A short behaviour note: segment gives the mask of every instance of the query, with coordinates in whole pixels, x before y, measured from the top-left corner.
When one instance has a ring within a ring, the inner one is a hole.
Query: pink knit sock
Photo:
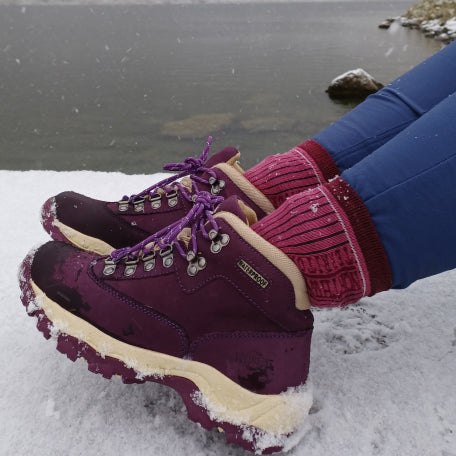
[[[390,288],[392,281],[390,267],[383,247],[366,208],[354,190],[342,178],[337,178],[331,182],[292,196],[275,211],[252,226],[257,233],[288,255],[297,265],[305,278],[311,303],[316,306],[343,306],[357,301],[364,296],[370,296],[376,293]]]
[[[339,171],[335,163],[327,151],[316,142],[311,139],[283,154],[270,156],[251,169],[246,171],[244,176],[265,195],[267,196],[275,207],[278,207],[290,196],[321,184],[338,175]]]

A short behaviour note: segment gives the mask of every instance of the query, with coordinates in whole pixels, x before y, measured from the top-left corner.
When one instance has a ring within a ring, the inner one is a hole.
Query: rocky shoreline
[[[404,27],[406,27],[420,30],[426,37],[433,38],[447,44],[456,40],[456,0],[423,0],[411,7],[410,7],[404,15],[399,17],[387,19],[378,26],[387,30],[393,22],[397,22]]]

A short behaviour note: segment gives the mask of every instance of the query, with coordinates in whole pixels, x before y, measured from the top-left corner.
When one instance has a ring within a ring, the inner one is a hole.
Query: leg
[[[357,165],[342,174],[343,179],[356,191],[368,209],[387,254],[392,270],[393,288],[403,288],[415,281],[456,267],[456,245],[453,238],[456,228],[456,93],[447,98],[404,131]]]
[[[392,138],[450,94],[456,91],[456,43],[452,43],[365,101],[339,120],[318,134],[313,139],[296,147],[286,154],[269,157],[259,164],[245,173],[246,177],[269,198],[277,208],[289,196],[327,181],[347,169],[353,166]]]
[[[456,230],[456,188],[454,183],[456,176],[456,94],[448,97],[386,144],[331,182],[291,197],[277,210],[253,226],[254,230],[290,256],[298,266],[305,277],[311,302],[319,306],[343,305],[357,301],[360,297],[371,295],[391,287],[402,288],[419,279],[456,267],[456,247],[453,234]]]
[[[383,89],[371,96],[347,114],[324,130],[312,138],[328,151],[341,171],[348,169],[381,146],[456,90],[456,43],[453,43],[394,81]]]

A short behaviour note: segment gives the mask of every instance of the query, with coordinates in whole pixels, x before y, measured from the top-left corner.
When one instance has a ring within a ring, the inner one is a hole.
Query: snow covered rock
[[[403,27],[418,28],[423,32],[426,37],[432,37],[447,44],[456,39],[456,33],[455,0],[421,0],[416,4],[409,8],[403,17],[399,18],[399,22]]]
[[[335,78],[330,84],[326,91],[331,98],[343,98],[354,97],[363,98],[379,90],[384,86],[380,82],[376,81],[371,75],[361,68],[351,70]]]

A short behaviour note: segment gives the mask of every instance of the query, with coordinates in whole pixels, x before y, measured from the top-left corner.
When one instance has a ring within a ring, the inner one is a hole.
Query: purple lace
[[[166,171],[178,172],[179,174],[171,176],[136,194],[130,196],[124,195],[121,201],[127,201],[132,202],[143,197],[148,194],[151,198],[160,187],[168,193],[174,190],[174,188],[168,186],[173,183],[173,187],[176,185],[189,202],[192,196],[187,189],[180,184],[177,180],[186,176],[190,176],[194,183],[194,190],[196,193],[200,192],[195,182],[207,183],[208,181],[196,175],[196,173],[205,172],[209,174],[213,177],[217,177],[214,171],[204,166],[208,158],[209,151],[212,141],[212,137],[209,136],[204,149],[200,157],[187,157],[183,163],[169,163],[162,168]]]
[[[145,239],[144,241],[132,247],[121,248],[112,252],[110,256],[112,260],[116,263],[123,259],[128,260],[135,260],[141,255],[144,257],[154,251],[156,246],[162,250],[174,247],[185,258],[187,254],[184,250],[179,242],[175,242],[183,229],[188,226],[191,227],[191,244],[193,252],[197,252],[196,234],[199,229],[205,239],[209,239],[209,233],[205,226],[208,221],[212,228],[218,232],[219,228],[212,214],[216,208],[225,198],[213,195],[205,191],[200,191],[194,198],[194,204],[186,216]]]

